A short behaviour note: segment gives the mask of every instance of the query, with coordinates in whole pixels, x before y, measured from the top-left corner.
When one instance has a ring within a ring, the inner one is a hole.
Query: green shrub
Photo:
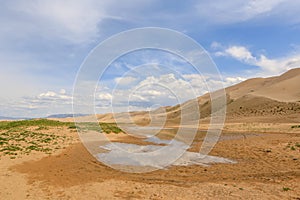
[[[123,132],[122,129],[119,128],[116,123],[99,123],[100,126],[103,132],[107,133],[107,134],[112,132],[113,133],[118,133]]]
[[[300,128],[300,125],[294,125],[292,126],[290,127],[292,128]]]
[[[291,150],[296,150],[294,146],[291,146]]]

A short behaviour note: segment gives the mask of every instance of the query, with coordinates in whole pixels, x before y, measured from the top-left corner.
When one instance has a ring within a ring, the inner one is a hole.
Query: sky
[[[72,98],[74,82],[81,65],[92,50],[100,43],[114,35],[134,28],[157,27],[171,29],[185,34],[201,45],[211,57],[222,77],[222,85],[225,87],[253,77],[265,77],[277,75],[300,65],[300,2],[291,0],[233,0],[223,1],[219,0],[211,1],[200,0],[196,1],[146,0],[126,0],[122,1],[110,0],[27,0],[14,0],[8,1],[0,0],[0,107],[0,116],[15,117],[42,117],[53,114],[64,113],[72,113]],[[193,70],[189,63],[168,52],[145,50],[141,50],[121,56],[112,62],[103,76],[99,77],[99,85],[95,93],[95,111],[99,113],[110,112],[112,108],[116,111],[155,109],[160,106],[177,104],[208,91],[207,85],[217,89],[220,85],[220,81],[211,76],[201,75]],[[183,97],[178,101],[178,95]]]

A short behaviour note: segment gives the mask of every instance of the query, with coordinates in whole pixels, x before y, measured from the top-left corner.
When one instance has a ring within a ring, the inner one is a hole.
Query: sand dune
[[[255,96],[259,96],[279,101],[286,102],[293,102],[300,101],[300,92],[298,84],[300,83],[300,68],[296,68],[289,71],[285,73],[280,76],[267,78],[256,78],[247,80],[241,83],[227,88],[226,90],[227,94],[229,94],[231,98],[236,99],[244,96],[248,94],[251,94]]]
[[[266,78],[253,78],[229,87],[225,89],[227,96],[227,108],[226,119],[228,122],[233,121],[242,121],[269,122],[300,122],[300,117],[298,114],[300,111],[300,90],[298,86],[300,82],[300,68],[293,69],[279,76]],[[167,117],[167,123],[179,123],[181,118],[182,110],[183,108],[185,113],[189,113],[189,110],[196,108],[192,105],[195,101],[195,99],[186,102],[180,105],[163,107],[151,112],[138,112],[124,113],[119,113],[114,115],[110,114],[102,114],[98,115],[99,121],[106,122],[114,122],[116,118],[118,122],[128,123],[132,122],[140,124],[145,124],[149,123],[153,120]],[[200,113],[202,119],[209,119],[211,115],[211,100],[209,94],[205,94],[197,99],[199,107]],[[193,120],[191,117],[190,119],[191,123]]]

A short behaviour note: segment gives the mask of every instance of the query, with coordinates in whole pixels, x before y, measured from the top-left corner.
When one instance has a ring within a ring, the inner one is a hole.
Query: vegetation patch
[[[41,129],[39,130],[46,129],[48,128],[46,127],[55,127],[68,126],[72,126],[76,125],[72,122],[62,122],[53,120],[43,119],[36,119],[32,120],[24,120],[18,121],[4,122],[0,122],[0,130],[5,130],[14,128],[27,127],[33,126],[31,127],[37,126]]]
[[[80,122],[76,124],[78,125],[76,126],[70,126],[68,127],[74,129],[78,128],[78,130],[83,131],[90,131],[103,132],[108,134],[110,133],[114,133],[118,134],[119,133],[124,132],[121,128],[120,129],[116,123],[104,123],[100,122],[98,125],[98,123],[88,122]]]
[[[293,146],[289,147],[292,149],[290,150],[295,150],[297,149]]]
[[[297,150],[297,148],[300,152],[300,143],[296,142],[296,143],[289,142],[285,148],[285,149],[289,149],[293,151]]]
[[[292,128],[300,128],[300,125],[294,125],[292,126],[290,127]]]
[[[119,128],[116,123],[99,123],[100,126],[102,131],[108,134],[111,133],[115,133],[117,134],[123,132],[122,129]]]
[[[10,155],[13,160],[17,155],[28,154],[32,151],[44,152],[50,154],[54,150],[60,149],[62,147],[58,144],[63,144],[67,141],[71,140],[73,138],[62,135],[57,135],[57,129],[54,128],[63,127],[76,128],[75,124],[70,122],[61,122],[52,120],[42,119],[36,120],[29,120],[6,122],[0,122],[0,156]]]

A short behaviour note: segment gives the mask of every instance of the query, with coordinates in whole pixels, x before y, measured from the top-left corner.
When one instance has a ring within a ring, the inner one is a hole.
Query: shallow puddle
[[[154,143],[154,145],[142,145],[114,142],[100,146],[100,148],[107,150],[107,152],[97,154],[96,158],[100,161],[110,165],[120,165],[131,166],[148,167],[152,167],[161,169],[171,165],[179,166],[198,165],[207,166],[213,163],[236,163],[235,161],[228,159],[220,157],[204,155],[196,152],[192,152],[186,151],[190,146],[178,140],[163,140],[155,136],[151,136],[142,140],[149,142]]]

